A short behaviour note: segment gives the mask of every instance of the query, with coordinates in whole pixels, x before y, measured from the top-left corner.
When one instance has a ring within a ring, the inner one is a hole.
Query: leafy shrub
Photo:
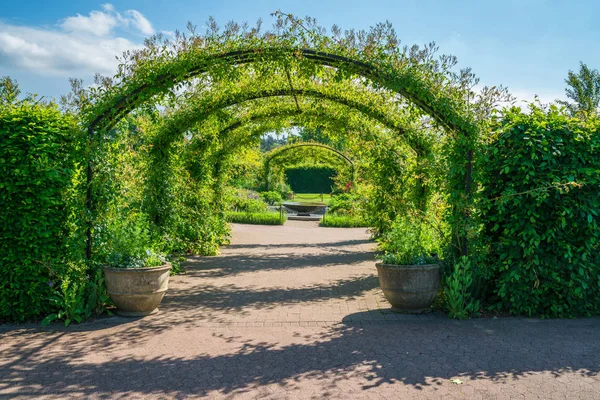
[[[268,210],[267,204],[264,201],[260,200],[260,195],[255,192],[247,190],[237,190],[232,199],[231,210],[241,212],[252,213],[256,213],[267,212]]]
[[[448,277],[446,277],[444,291],[445,295],[446,307],[450,318],[461,319],[466,319],[471,315],[475,314],[479,311],[480,307],[479,301],[472,298],[471,289],[473,282],[471,263],[467,257],[462,257],[454,266],[453,273]]]
[[[321,227],[336,227],[345,228],[364,227],[368,227],[367,222],[363,219],[359,217],[355,217],[344,215],[339,215],[327,213],[321,221],[320,224]]]
[[[108,228],[108,240],[105,246],[108,253],[106,258],[109,264],[116,267],[125,267],[128,265],[122,265],[118,262],[110,260],[120,260],[125,258],[140,259],[145,256],[151,245],[150,235],[147,222],[144,220],[144,216],[137,213],[133,213],[129,215],[124,215],[120,214],[110,221]],[[144,265],[138,263],[138,265],[131,265],[141,267]]]
[[[407,215],[397,219],[392,226],[392,229],[378,238],[379,245],[382,252],[378,257],[385,263],[401,265],[411,265],[415,264],[419,265],[439,262],[438,258],[441,248],[441,240],[437,231],[430,225],[425,222],[420,218],[413,216]]]
[[[175,252],[183,251],[187,253],[208,256],[219,254],[219,249],[221,245],[227,243],[230,235],[230,231],[227,223],[224,217],[219,212],[211,215],[206,212],[199,212],[192,218],[187,218],[183,220],[178,229],[176,237],[166,239],[176,242],[177,246],[166,247],[166,249],[171,248]],[[165,250],[166,254],[172,251]],[[203,218],[198,217],[203,216]]]
[[[279,213],[259,213],[237,212],[227,212],[226,217],[228,222],[235,223],[247,224],[268,225],[283,225],[288,218],[284,215],[282,219]]]
[[[332,195],[329,204],[328,212],[338,215],[354,216],[358,216],[363,214],[362,205],[364,203],[364,199],[358,195],[354,193],[341,193],[343,194]]]
[[[147,216],[155,252],[169,254],[168,260],[172,263],[171,273],[179,271],[179,259],[181,254],[217,255],[219,251],[219,246],[228,241],[230,231],[224,217],[223,207],[232,202],[232,194],[227,192],[219,177],[212,176],[216,172],[211,148],[199,148],[181,143],[175,143],[169,151],[165,151],[159,146],[152,146],[146,155],[140,147],[140,155],[132,155],[112,169],[117,170],[120,165],[127,165],[129,169],[118,173],[117,180],[123,186],[131,186],[126,195],[117,197],[118,208],[122,210],[140,210]],[[132,148],[131,142],[139,141],[145,130],[126,130],[119,138],[124,141],[127,149]],[[132,179],[132,167],[143,177],[137,182]],[[157,140],[150,135],[144,140],[151,141]],[[151,122],[143,119],[142,123],[153,126]],[[122,150],[117,156],[127,152]]]
[[[378,257],[382,263],[386,264],[397,265],[422,265],[435,264],[439,263],[439,259],[436,257],[427,255],[422,253],[412,256],[398,254],[392,253],[378,255]]]
[[[193,185],[182,190],[184,199],[181,210],[179,212],[180,216],[174,236],[166,238],[168,241],[172,241],[171,245],[163,248],[167,254],[174,252],[183,252],[208,256],[218,254],[220,245],[228,242],[230,231],[220,204],[216,205],[206,196],[199,190],[195,190]],[[257,200],[258,201],[264,205],[263,201]]]
[[[491,266],[489,277],[495,281],[496,304],[513,314],[536,315],[547,317],[570,317],[596,314],[600,313],[600,220],[600,141],[598,120],[583,122],[568,117],[554,107],[548,111],[532,106],[528,115],[514,108],[506,113],[499,136],[489,149],[484,165],[486,178],[484,194],[487,200],[482,211],[486,239],[491,247],[488,262]]]
[[[270,205],[275,205],[276,203],[280,203],[283,199],[282,200],[282,195],[278,192],[272,191],[268,191],[266,192],[262,192],[260,195],[261,199],[265,202]]]
[[[57,311],[61,304],[49,301],[55,294],[55,287],[65,285],[70,288],[77,284],[77,293],[85,285],[79,272],[84,269],[80,222],[82,218],[81,190],[79,133],[73,119],[60,113],[55,106],[35,105],[24,103],[18,106],[0,106],[0,205],[0,298],[0,319],[20,321],[37,318]]]
[[[269,187],[270,191],[273,191],[278,193],[283,197],[281,198],[286,198],[293,193],[293,192],[289,184],[286,183],[281,180],[282,181],[274,182],[276,183],[271,183]]]

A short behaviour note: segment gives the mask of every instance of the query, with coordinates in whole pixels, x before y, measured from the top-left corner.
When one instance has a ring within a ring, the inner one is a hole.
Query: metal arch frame
[[[208,62],[200,61],[198,65],[189,69],[185,75],[181,76],[173,73],[160,75],[151,83],[143,83],[129,93],[119,97],[110,108],[99,113],[88,125],[88,131],[90,135],[115,111],[114,119],[118,120],[136,107],[139,103],[138,99],[146,91],[172,87],[178,83],[192,78],[208,71],[215,61],[225,61],[232,65],[241,65],[263,60],[268,55],[274,59],[283,57],[277,53],[283,51],[296,58],[300,55],[321,65],[337,68],[345,66],[350,70],[366,78],[384,85],[390,90],[398,93],[416,105],[443,125],[452,130],[463,132],[459,125],[435,111],[432,107],[403,88],[389,86],[395,79],[391,77],[386,77],[376,66],[344,56],[315,50],[315,49],[279,47],[274,47],[268,48],[256,48],[237,50],[219,54],[209,55],[205,58]],[[110,128],[111,124],[103,128]]]
[[[129,92],[117,97],[116,101],[106,105],[90,122],[87,129],[91,141],[97,128],[107,129],[131,111],[140,103],[139,99],[145,92],[158,93],[174,86],[178,83],[208,71],[212,64],[219,61],[224,61],[232,65],[238,65],[259,61],[266,56],[270,56],[276,59],[278,55],[282,50],[292,56],[298,57],[299,55],[322,65],[339,68],[345,66],[351,71],[380,84],[384,87],[401,95],[449,129],[454,130],[467,137],[478,130],[474,122],[459,115],[452,106],[447,112],[440,113],[434,109],[435,101],[428,102],[423,98],[416,95],[407,89],[409,85],[402,85],[397,78],[384,73],[374,65],[347,57],[327,52],[323,52],[308,48],[289,48],[282,46],[270,48],[254,48],[231,51],[220,54],[209,54],[195,66],[191,66],[185,74],[166,73],[158,76],[152,83],[144,83],[134,88]],[[92,189],[93,175],[92,161],[90,160],[87,167],[86,174],[87,181],[86,206],[90,215],[87,232],[86,258],[91,259],[92,252],[93,204],[93,193]],[[466,148],[465,185],[464,191],[467,198],[471,197],[472,172],[473,164],[473,148]],[[461,247],[461,254],[468,254],[466,236]],[[111,114],[114,118],[106,123]],[[465,218],[469,218],[469,214],[465,214]],[[462,121],[467,126],[461,126]]]

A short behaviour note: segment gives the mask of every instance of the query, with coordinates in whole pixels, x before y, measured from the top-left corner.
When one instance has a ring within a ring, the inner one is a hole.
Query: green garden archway
[[[264,169],[266,190],[268,191],[270,182],[269,179],[272,166],[271,162],[276,162],[279,157],[283,157],[287,152],[308,149],[319,150],[315,153],[310,154],[312,158],[319,158],[319,153],[321,152],[332,155],[338,160],[350,167],[350,172],[353,182],[355,178],[355,174],[354,161],[348,156],[342,152],[330,146],[321,143],[303,142],[298,142],[275,148],[265,156],[264,165]],[[326,164],[331,159],[325,158]]]
[[[457,168],[452,168],[454,190],[464,193],[455,206],[455,213],[463,214],[468,219],[467,209],[471,195],[471,172],[473,160],[473,144],[480,128],[469,113],[462,88],[453,84],[442,63],[434,63],[430,52],[423,50],[398,51],[389,47],[393,40],[385,42],[385,34],[375,31],[368,43],[355,45],[312,31],[308,34],[300,32],[295,24],[284,25],[282,33],[265,35],[232,32],[222,35],[194,36],[182,39],[173,46],[155,41],[149,41],[146,48],[134,54],[120,68],[116,83],[109,82],[91,96],[96,100],[86,109],[88,134],[92,141],[97,133],[108,130],[125,115],[136,108],[193,80],[208,76],[217,82],[235,81],[241,67],[249,65],[257,66],[256,73],[286,72],[289,81],[289,70],[294,68],[308,75],[314,75],[327,69],[336,69],[336,79],[355,85],[366,87],[375,93],[384,92],[400,96],[445,128],[457,139],[453,149],[465,155]],[[93,161],[90,162],[87,172],[88,187],[87,208],[93,216]],[[93,219],[89,221],[87,255],[91,257]],[[290,81],[290,94],[295,95],[306,89],[293,88]],[[378,109],[374,104],[362,104],[366,111]],[[467,253],[466,240],[463,240],[463,253]],[[252,99],[247,95],[244,100]],[[197,84],[206,86],[206,82]],[[270,93],[277,97],[277,92]],[[263,93],[259,98],[269,94]]]

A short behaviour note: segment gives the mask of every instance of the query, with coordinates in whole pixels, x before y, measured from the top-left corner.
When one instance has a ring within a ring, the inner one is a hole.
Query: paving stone
[[[130,398],[153,399],[190,398],[239,399],[379,399],[402,398],[427,399],[549,399],[553,398],[600,399],[600,318],[573,320],[543,320],[514,318],[453,321],[440,314],[408,316],[391,313],[378,285],[373,256],[373,245],[364,229],[318,229],[314,223],[294,221],[282,227],[235,225],[231,246],[223,248],[221,256],[192,258],[186,265],[187,274],[173,277],[159,313],[142,319],[107,317],[66,328],[58,324],[43,328],[38,325],[0,325],[0,398],[47,399],[82,398]],[[451,383],[451,379],[461,379],[462,384]]]

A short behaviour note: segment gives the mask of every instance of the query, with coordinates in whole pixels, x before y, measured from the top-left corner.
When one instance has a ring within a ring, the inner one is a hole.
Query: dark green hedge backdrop
[[[333,180],[337,173],[337,172],[334,168],[323,166],[297,166],[299,167],[289,168],[285,171],[286,180],[294,192],[299,193],[330,193],[334,184]]]

